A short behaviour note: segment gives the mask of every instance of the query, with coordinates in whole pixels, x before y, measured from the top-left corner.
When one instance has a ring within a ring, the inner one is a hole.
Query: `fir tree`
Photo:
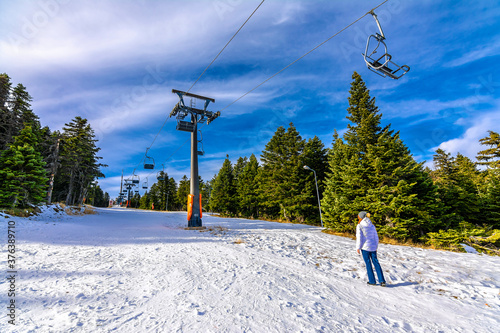
[[[209,200],[210,194],[212,190],[212,186],[210,181],[206,182],[202,180],[201,176],[199,176],[199,192],[201,196],[202,200],[202,210],[208,211],[207,210],[209,207]]]
[[[8,148],[8,144],[12,142],[12,134],[14,133],[15,123],[12,116],[12,112],[8,109],[8,104],[10,100],[11,88],[12,83],[10,81],[10,77],[5,73],[0,75],[0,150],[2,151]]]
[[[497,169],[489,171],[487,186],[486,191],[484,198],[484,204],[485,212],[484,219],[482,222],[488,226],[496,229],[500,227],[500,169]]]
[[[500,228],[500,136],[497,132],[489,131],[489,136],[488,136],[479,140],[481,144],[490,147],[479,152],[477,158],[480,162],[478,164],[487,166],[487,170],[483,173],[483,177],[479,180],[480,184],[482,203],[484,210],[484,223],[495,228]]]
[[[490,136],[480,139],[480,143],[483,145],[489,146],[490,148],[479,152],[477,158],[480,162],[478,163],[481,165],[485,165],[492,169],[500,169],[500,134],[496,132],[492,131],[488,131]]]
[[[181,180],[180,179],[179,185],[177,191],[177,198],[180,210],[185,211],[187,210],[187,199],[190,192],[190,182],[186,175],[185,174]]]
[[[234,178],[235,182],[238,182],[239,179],[241,174],[242,173],[244,168],[248,162],[248,159],[245,157],[239,157],[236,164],[235,164],[233,168]]]
[[[245,165],[238,177],[237,186],[237,195],[239,203],[239,211],[243,216],[248,217],[258,217],[258,196],[257,192],[258,186],[257,177],[259,170],[259,165],[257,159],[253,153],[249,160]]]
[[[107,166],[98,162],[102,158],[96,155],[100,149],[96,145],[95,135],[87,120],[80,117],[75,117],[75,119],[69,123],[65,124],[62,135],[60,156],[61,162],[61,168],[56,177],[55,192],[58,192],[58,199],[64,199],[67,205],[82,204],[83,200],[87,193],[88,187],[90,183],[99,177],[105,177],[99,168]]]
[[[324,187],[324,182],[328,166],[327,150],[325,149],[324,145],[318,137],[316,136],[306,142],[303,154],[303,163],[315,171],[317,180],[320,199],[323,197]],[[317,225],[321,223],[319,214],[317,193],[315,183],[314,174],[313,172],[309,172],[306,177],[310,183],[314,184],[310,198],[310,211],[305,214],[310,222],[314,221]]]
[[[284,127],[279,127],[275,134],[268,143],[262,153],[261,158],[263,164],[259,173],[259,187],[258,191],[263,213],[272,218],[280,218],[288,221],[301,222],[305,221],[308,213],[313,209],[311,204],[313,196],[314,183],[307,179],[309,171],[304,170],[304,153],[305,142],[291,122],[289,128],[285,131]]]
[[[39,153],[35,150],[36,138],[32,131],[30,126],[26,126],[14,140],[14,143],[10,144],[8,149],[3,151],[0,157],[0,206],[7,207],[26,207],[40,203],[45,199],[46,191],[45,193],[46,185],[48,180],[44,168],[44,163]]]
[[[150,196],[147,190],[141,198],[139,204],[139,208],[142,209],[150,210],[151,208],[150,200]]]
[[[347,119],[352,122],[342,140],[335,131],[333,145],[328,157],[329,165],[324,196],[322,203],[325,225],[333,230],[354,232],[357,221],[357,213],[362,210],[368,210],[372,215],[372,221],[379,226],[379,233],[399,239],[412,239],[416,240],[427,232],[434,229],[439,222],[435,217],[435,212],[440,209],[435,203],[435,189],[430,178],[423,168],[423,164],[416,163],[397,133],[390,130],[390,126],[381,127],[380,123],[382,115],[375,105],[375,99],[370,97],[369,91],[358,73],[354,73],[350,91],[348,114]]]
[[[479,172],[472,161],[460,154],[455,158],[441,149],[437,149],[434,158],[435,169],[431,174],[438,189],[438,197],[443,206],[441,219],[444,224],[444,229],[454,228],[458,227],[461,222],[478,223],[480,218],[479,213],[480,203],[474,179],[479,177]]]
[[[15,136],[19,135],[20,131],[26,126],[30,126],[32,132],[36,138],[34,148],[40,152],[38,145],[41,141],[42,132],[38,116],[35,115],[31,108],[32,98],[23,85],[19,83],[13,90],[11,87],[10,77],[5,74],[0,74],[0,147],[2,150],[6,149],[8,144],[13,142]]]
[[[236,186],[234,179],[234,171],[228,156],[224,162],[214,182],[209,204],[212,209],[226,215],[234,215],[237,213]]]

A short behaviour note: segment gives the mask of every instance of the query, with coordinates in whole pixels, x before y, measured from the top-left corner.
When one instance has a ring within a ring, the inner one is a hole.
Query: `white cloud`
[[[439,146],[434,148],[433,150],[440,148],[454,155],[460,153],[474,160],[478,152],[486,148],[480,144],[479,140],[488,136],[488,130],[500,132],[500,112],[497,111],[482,115],[475,119],[474,124],[466,130],[464,134],[458,138],[442,142]]]
[[[412,100],[404,100],[397,102],[386,102],[383,100],[378,100],[377,103],[385,117],[389,119],[394,118],[407,118],[422,115],[416,122],[426,121],[432,119],[439,119],[443,118],[444,121],[453,123],[457,117],[471,115],[475,110],[475,105],[483,103],[492,103],[494,100],[492,95],[488,95],[470,94],[472,95],[447,101],[437,100],[416,99]],[[442,113],[446,110],[450,113],[446,115]]]
[[[444,64],[444,67],[455,67],[470,63],[490,56],[497,56],[500,52],[500,39],[492,41],[489,45],[480,45],[475,49],[466,53],[462,56],[449,62]]]

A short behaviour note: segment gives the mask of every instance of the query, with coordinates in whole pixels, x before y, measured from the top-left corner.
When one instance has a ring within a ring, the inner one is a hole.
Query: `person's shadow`
[[[415,282],[400,282],[402,283],[391,284],[387,284],[386,287],[391,288],[407,286],[413,285],[417,285],[419,283]]]

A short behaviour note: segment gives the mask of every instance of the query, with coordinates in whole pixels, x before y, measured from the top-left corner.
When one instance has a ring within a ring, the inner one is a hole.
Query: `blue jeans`
[[[384,278],[382,270],[377,258],[377,252],[375,251],[369,251],[361,250],[363,258],[365,262],[367,270],[369,282],[370,284],[374,284],[376,283],[375,278],[373,271],[372,264],[372,262],[374,266],[380,283],[384,283],[386,282]]]

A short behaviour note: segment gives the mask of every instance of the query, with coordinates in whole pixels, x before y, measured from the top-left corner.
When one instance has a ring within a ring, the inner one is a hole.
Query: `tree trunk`
[[[59,137],[57,140],[56,147],[54,155],[54,159],[53,166],[51,172],[49,184],[49,187],[47,195],[47,204],[51,204],[53,188],[54,184],[54,180],[57,170],[58,165],[57,162],[59,154],[59,150],[60,140]]]
[[[72,169],[70,177],[70,182],[68,192],[66,199],[66,205],[70,206],[73,203],[72,198],[74,183],[74,172]]]

